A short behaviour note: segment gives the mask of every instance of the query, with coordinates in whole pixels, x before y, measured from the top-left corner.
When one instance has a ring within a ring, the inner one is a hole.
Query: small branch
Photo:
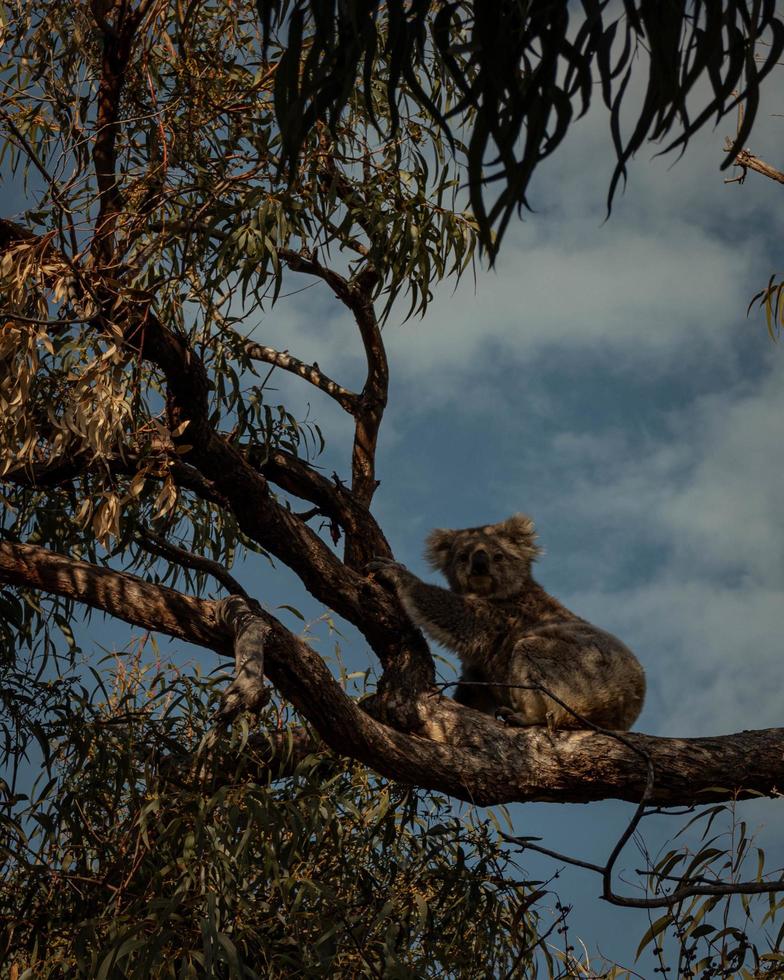
[[[335,295],[352,313],[359,328],[367,363],[366,381],[360,397],[354,396],[353,408],[349,409],[356,418],[355,433],[352,454],[352,493],[357,502],[368,508],[377,487],[375,475],[375,454],[379,429],[387,400],[389,377],[388,361],[373,303],[373,292],[378,282],[378,275],[371,266],[366,267],[349,280],[320,263],[313,253],[302,253],[280,247],[277,254],[292,270],[317,276],[329,284]],[[362,568],[373,556],[373,552],[364,547],[362,539],[349,534],[346,538],[345,562],[351,568]]]
[[[243,447],[249,461],[271,482],[293,495],[316,505],[323,514],[338,524],[348,533],[364,536],[373,555],[391,557],[392,551],[380,527],[368,509],[357,503],[352,493],[340,484],[321,475],[310,465],[298,457],[279,449],[267,453],[256,447]]]
[[[225,567],[218,562],[201,555],[197,555],[183,548],[173,544],[151,529],[140,527],[138,531],[140,542],[146,549],[177,564],[199,571],[205,572],[213,577],[224,586],[229,594],[248,598],[247,593],[240,583],[231,575]]]
[[[338,273],[328,267],[322,265],[317,259],[314,252],[300,252],[284,247],[278,247],[277,252],[279,258],[283,260],[292,271],[312,275],[321,279],[329,285],[336,297],[348,306],[351,300],[349,281]]]
[[[536,843],[539,838],[509,835],[501,831],[501,835],[507,842],[519,845],[521,853],[526,850],[531,850],[567,864],[594,872],[600,875],[604,874],[604,867],[542,846]]]
[[[59,188],[58,184],[41,161],[36,151],[21,131],[17,128],[9,114],[0,108],[0,115],[14,138],[25,152],[30,160],[47,183],[53,200],[59,209],[58,215],[62,221],[63,215],[68,223],[69,241],[73,255],[77,256],[79,249],[71,211],[68,207]]]
[[[352,415],[356,413],[358,405],[358,396],[354,393],[336,383],[324,374],[317,364],[309,365],[284,351],[280,351],[248,341],[245,345],[245,352],[251,359],[258,360],[271,364],[298,375],[333,398],[348,412]]]
[[[77,479],[88,476],[97,470],[116,476],[134,476],[149,456],[142,453],[126,450],[122,455],[106,456],[98,460],[87,452],[70,454],[66,457],[59,456],[53,460],[20,467],[9,471],[0,477],[0,482],[39,489],[49,489],[71,484]],[[213,482],[208,480],[194,467],[184,462],[173,450],[171,445],[156,445],[153,439],[153,449],[159,453],[177,487],[191,492],[201,499],[229,510],[228,500],[216,488]]]
[[[738,152],[733,165],[742,168],[742,174],[738,177],[725,179],[725,183],[742,183],[745,178],[746,169],[750,169],[759,173],[779,183],[784,183],[784,173],[754,155],[748,149],[743,149]],[[729,139],[725,145],[725,149],[730,150],[733,142]]]

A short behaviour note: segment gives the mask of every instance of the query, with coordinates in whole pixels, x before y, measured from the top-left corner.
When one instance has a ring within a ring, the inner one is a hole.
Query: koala
[[[459,654],[463,671],[455,700],[476,710],[505,717],[509,723],[528,726],[545,724],[550,728],[582,728],[585,723],[542,690],[546,689],[585,720],[608,730],[629,730],[642,709],[645,692],[645,676],[639,661],[619,639],[578,617],[547,592],[533,579],[530,567],[540,552],[532,520],[519,513],[499,523],[461,530],[436,529],[427,537],[426,556],[431,566],[445,574],[450,590],[423,582],[403,566],[386,558],[371,562],[369,569],[395,589],[412,622],[435,640]]]

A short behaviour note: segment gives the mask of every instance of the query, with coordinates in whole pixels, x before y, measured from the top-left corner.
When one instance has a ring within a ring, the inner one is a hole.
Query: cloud
[[[559,241],[557,228],[531,228],[511,241],[499,260],[497,272],[482,277],[475,295],[471,284],[464,281],[453,296],[440,296],[426,323],[389,327],[386,335],[395,367],[420,382],[422,374],[455,373],[470,373],[481,358],[503,355],[519,361],[559,348],[608,347],[634,350],[639,359],[649,361],[651,352],[664,360],[687,345],[717,346],[744,316],[751,273],[751,259],[700,229],[673,222],[670,238],[630,228],[609,228],[588,220],[569,227],[569,234]]]
[[[610,584],[614,558],[606,553],[596,572],[607,575],[606,584],[569,597],[580,612],[618,631],[647,663],[652,686],[648,717],[662,734],[695,735],[780,724],[784,708],[780,656],[784,619],[784,536],[781,532],[781,500],[784,493],[780,421],[784,407],[784,364],[775,350],[765,377],[755,390],[744,383],[733,389],[700,397],[671,415],[662,436],[635,447],[632,433],[614,430],[603,440],[600,434],[564,433],[556,443],[564,467],[584,475],[561,495],[558,505],[589,526],[615,525],[615,539],[643,558],[642,541],[658,540],[664,546],[658,559],[639,567],[628,586]],[[602,467],[605,460],[613,460],[612,468]]]

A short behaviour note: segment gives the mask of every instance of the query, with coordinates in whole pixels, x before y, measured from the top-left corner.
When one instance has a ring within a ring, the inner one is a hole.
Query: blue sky
[[[605,223],[605,195],[611,172],[607,124],[600,113],[591,113],[537,175],[529,197],[537,212],[510,226],[496,268],[439,288],[424,320],[397,323],[393,314],[385,329],[393,380],[378,453],[379,489],[374,508],[399,559],[427,578],[422,543],[429,528],[471,526],[524,511],[535,519],[545,551],[536,577],[575,612],[620,636],[637,653],[646,670],[650,693],[636,729],[662,736],[712,735],[781,724],[784,711],[781,652],[784,574],[782,433],[784,352],[769,340],[761,313],[745,314],[750,298],[778,268],[776,205],[782,188],[752,173],[743,186],[725,184],[719,166],[731,119],[697,136],[682,159],[640,157],[631,164],[629,185]],[[355,327],[322,284],[283,300],[252,328],[253,338],[319,364],[329,376],[355,389],[362,384],[362,361]],[[612,802],[587,806],[515,805],[509,808],[519,832],[544,836],[546,845],[596,861],[607,853],[629,817],[630,807]],[[646,919],[596,902],[600,884],[584,872],[566,871],[561,878],[561,899],[576,903],[572,928],[589,946],[630,963]],[[351,422],[331,401],[296,378],[276,371],[273,382],[290,408],[318,419],[328,440],[323,469],[348,475]],[[324,610],[305,594],[293,574],[255,559],[236,573],[269,608],[288,602],[315,620]],[[781,167],[782,85],[774,78],[748,146],[771,164]],[[782,805],[764,800],[743,808],[761,841],[783,864]],[[350,668],[362,668],[375,663],[364,642],[346,626],[341,651]],[[124,632],[109,624],[96,627],[95,639],[122,646]],[[654,842],[681,825],[675,820],[655,825]],[[317,648],[326,653],[334,642],[316,627]],[[553,867],[532,858],[525,863],[535,875]],[[280,613],[295,630],[302,624]]]

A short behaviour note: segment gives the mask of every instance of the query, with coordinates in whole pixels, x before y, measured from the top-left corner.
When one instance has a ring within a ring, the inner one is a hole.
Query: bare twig
[[[352,415],[356,413],[358,406],[358,396],[354,393],[338,384],[323,373],[316,363],[310,365],[291,355],[286,351],[279,351],[273,348],[248,341],[244,347],[246,355],[254,360],[259,360],[298,375],[333,398],[348,412]]]
[[[753,154],[747,149],[743,149],[738,152],[734,162],[735,166],[742,168],[742,173],[739,177],[725,179],[725,183],[742,183],[745,178],[746,171],[750,169],[763,175],[779,183],[784,183],[784,173]],[[728,144],[725,148],[730,150],[732,143],[728,140]]]

